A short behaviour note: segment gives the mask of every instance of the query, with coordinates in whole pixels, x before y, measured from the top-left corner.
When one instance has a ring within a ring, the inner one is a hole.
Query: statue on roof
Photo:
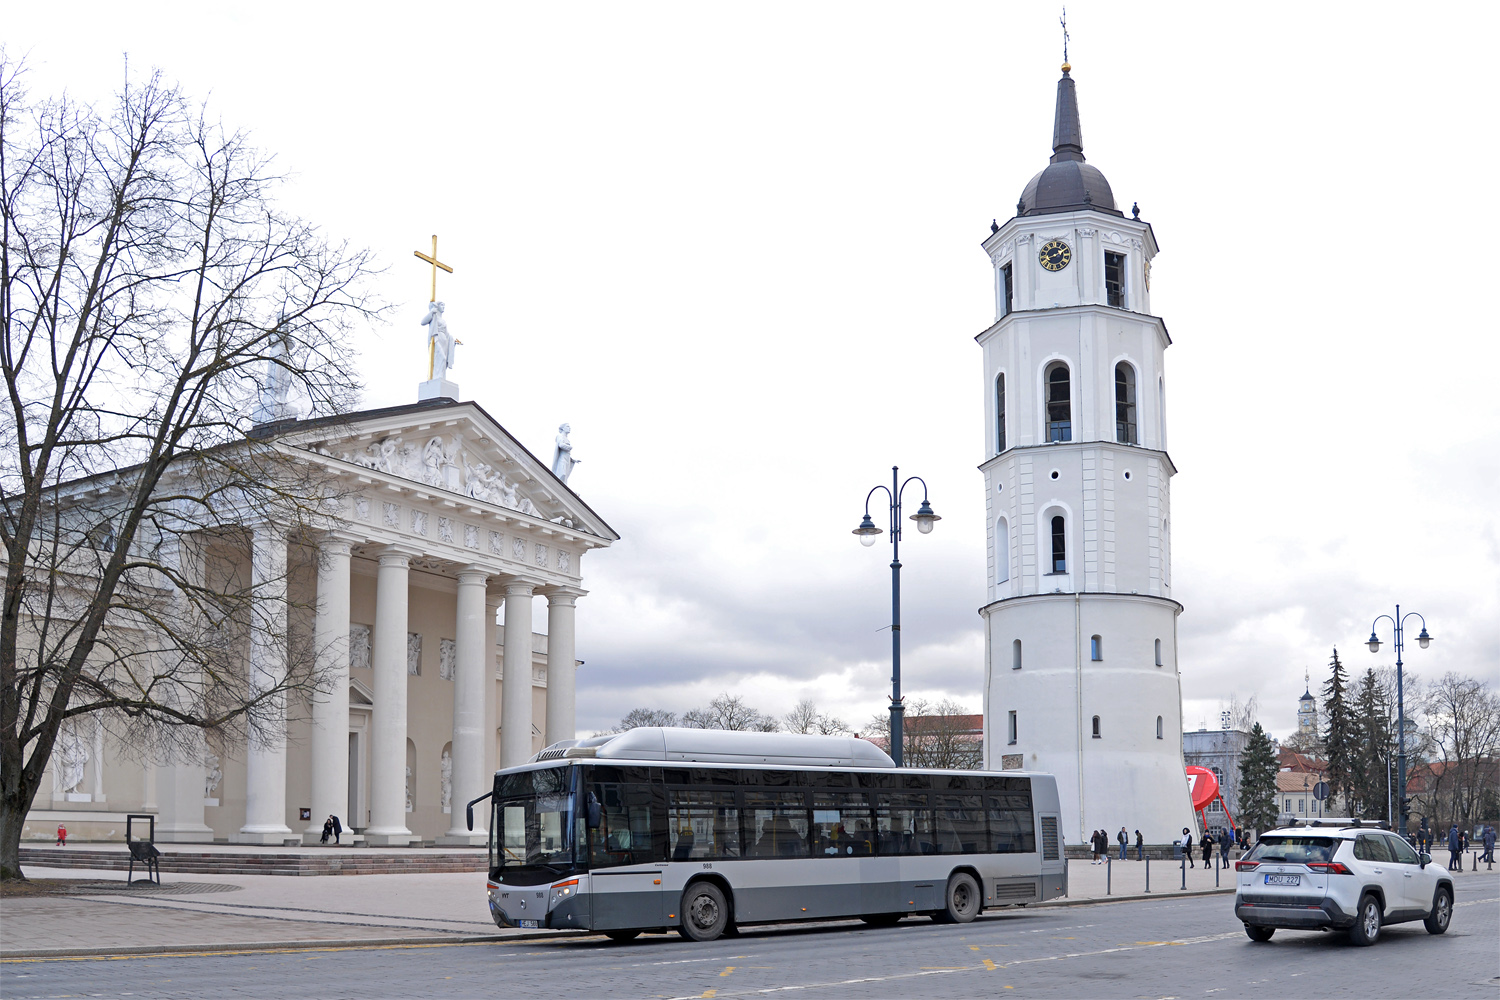
[[[420,324],[430,327],[427,336],[431,361],[429,379],[445,379],[448,371],[453,367],[454,349],[456,342],[449,332],[444,315],[445,303],[435,301],[429,303],[429,309]]]
[[[565,485],[575,465],[582,461],[572,457],[572,448],[569,438],[571,428],[569,423],[562,423],[559,428],[559,432],[555,440],[556,448],[552,465],[552,471]]]

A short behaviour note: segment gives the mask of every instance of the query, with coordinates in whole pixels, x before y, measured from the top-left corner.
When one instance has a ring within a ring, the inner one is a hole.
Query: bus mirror
[[[595,830],[600,827],[602,820],[602,808],[596,796],[590,791],[587,798],[586,813],[586,824],[589,829]]]

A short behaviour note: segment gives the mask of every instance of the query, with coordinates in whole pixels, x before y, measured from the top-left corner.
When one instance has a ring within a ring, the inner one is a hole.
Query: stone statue
[[[555,440],[556,449],[552,465],[552,471],[565,485],[574,467],[580,460],[572,457],[572,448],[569,438],[571,428],[569,423],[563,423],[559,428],[559,432]]]
[[[54,788],[57,793],[67,793],[75,791],[81,783],[89,757],[88,749],[82,737],[72,728],[64,728],[59,733],[55,743],[53,752]]]
[[[405,811],[409,813],[414,811],[414,807],[412,783],[412,768],[408,765],[405,769]]]
[[[267,374],[261,387],[259,399],[253,418],[257,425],[293,417],[289,400],[293,375],[287,366],[287,337],[281,336],[272,341],[267,357]]]
[[[218,755],[209,755],[205,762],[206,771],[204,796],[205,800],[214,799],[214,794],[223,777]]]
[[[427,339],[431,348],[432,363],[430,379],[444,379],[453,365],[455,341],[449,332],[444,316],[445,304],[441,302],[430,302],[428,311],[421,324],[429,327]]]
[[[425,481],[429,484],[435,486],[444,486],[442,467],[444,462],[443,444],[440,437],[432,437],[423,448],[422,458],[425,474]]]
[[[441,764],[441,805],[443,813],[451,813],[452,783],[452,757],[450,749],[446,748],[442,751]]]

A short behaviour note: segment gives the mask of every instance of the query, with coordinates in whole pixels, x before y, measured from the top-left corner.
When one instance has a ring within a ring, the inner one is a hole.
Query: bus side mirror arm
[[[467,828],[471,833],[474,828],[473,808],[476,804],[492,797],[494,793],[491,791],[468,802],[466,806],[466,812]]]

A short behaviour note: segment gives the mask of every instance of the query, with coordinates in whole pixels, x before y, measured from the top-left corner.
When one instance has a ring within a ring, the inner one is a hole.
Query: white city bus
[[[1020,905],[1067,895],[1067,869],[1061,842],[1059,798],[1054,777],[1044,774],[898,769],[878,746],[853,738],[662,728],[641,729],[550,746],[527,764],[497,772],[492,792],[467,804],[471,830],[474,805],[491,798],[488,903],[498,926],[601,931],[617,941],[672,927],[689,940],[710,940],[747,924],[856,917],[881,926],[918,913],[942,922],[969,922],[985,907]]]

